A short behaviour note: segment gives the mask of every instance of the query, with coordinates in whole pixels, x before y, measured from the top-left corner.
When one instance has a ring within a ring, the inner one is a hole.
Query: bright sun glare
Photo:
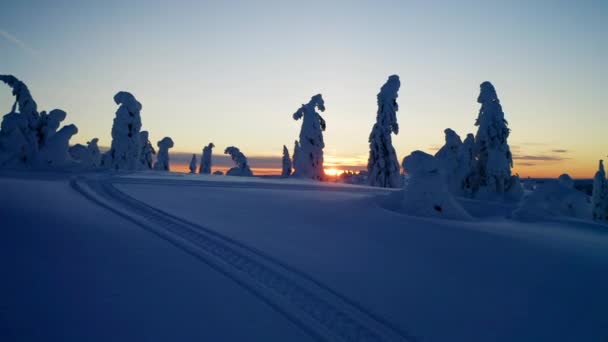
[[[338,176],[345,172],[342,170],[337,169],[333,168],[328,168],[330,169],[324,169],[326,175],[331,176]]]

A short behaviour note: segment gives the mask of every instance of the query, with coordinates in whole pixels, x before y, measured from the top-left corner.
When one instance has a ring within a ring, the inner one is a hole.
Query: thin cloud
[[[23,50],[28,53],[33,55],[37,55],[39,53],[34,49],[32,48],[24,42],[8,32],[0,28],[0,37],[2,37],[11,43],[15,45]]]
[[[514,155],[513,158],[515,160],[536,161],[561,161],[569,159],[564,157],[559,156],[545,155]]]
[[[549,145],[548,143],[536,142],[522,142],[521,145],[530,146],[545,146]]]
[[[552,151],[552,152],[557,153],[568,153],[569,151],[565,149],[555,149],[553,150]]]

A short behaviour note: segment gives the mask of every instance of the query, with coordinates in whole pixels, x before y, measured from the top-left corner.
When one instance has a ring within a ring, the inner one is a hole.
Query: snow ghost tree
[[[474,193],[481,192],[487,194],[502,194],[510,192],[516,192],[521,186],[517,177],[511,177],[511,169],[513,165],[512,156],[507,140],[510,132],[499,100],[494,87],[491,83],[486,81],[480,85],[480,94],[477,100],[481,105],[478,117],[475,123],[478,129],[475,139],[476,166],[474,167],[473,186]]]
[[[454,198],[448,189],[445,177],[442,175],[439,163],[434,157],[421,151],[415,151],[403,159],[403,167],[410,177],[407,185],[404,190],[400,210],[406,214],[418,216],[433,217],[452,219],[462,219],[467,220],[472,218]]]
[[[98,140],[99,139],[95,138],[88,142],[86,147],[80,143],[70,147],[68,151],[70,155],[74,160],[79,162],[87,168],[98,168],[101,164],[101,154],[98,145]]]
[[[27,86],[22,81],[11,75],[0,75],[0,80],[11,87],[15,100],[10,112],[3,117],[0,127],[0,166],[18,167],[22,166],[31,167],[49,167],[59,166],[66,163],[69,158],[68,154],[69,142],[70,137],[77,133],[77,127],[69,124],[57,132],[61,122],[66,118],[66,113],[56,108],[48,113],[44,112],[38,113],[36,104]]]
[[[604,169],[603,160],[600,160],[598,170],[595,175],[593,183],[592,202],[592,218],[595,220],[604,221],[608,221],[608,182],[606,178],[606,174]]]
[[[224,153],[230,155],[232,160],[235,162],[236,166],[230,169],[226,172],[226,175],[233,176],[254,176],[248,165],[247,157],[237,148],[233,146],[230,146],[225,149]]]
[[[58,166],[63,164],[68,157],[69,141],[73,135],[77,134],[78,130],[76,126],[72,124],[63,127],[49,138],[48,139],[45,144],[40,150],[36,158],[39,165]]]
[[[303,165],[305,160],[304,159],[299,157],[300,155],[300,145],[298,140],[295,140],[294,144],[294,148],[292,158],[292,162],[294,170],[301,169],[305,169],[307,165]]]
[[[302,118],[303,120],[299,137],[299,148],[297,152],[294,152],[294,160],[295,168],[294,177],[310,178],[320,180],[324,178],[323,159],[323,152],[324,144],[322,132],[325,130],[326,126],[325,120],[315,111],[317,109],[322,112],[325,110],[324,101],[320,93],[311,98],[307,104],[303,104],[293,115],[294,120],[298,120]]]
[[[460,147],[458,154],[458,168],[456,174],[458,179],[462,180],[461,186],[462,184],[461,190],[458,194],[460,195],[471,196],[473,191],[472,184],[471,175],[474,169],[475,161],[475,139],[473,134],[469,133],[465,139]]]
[[[170,165],[169,154],[168,150],[174,146],[174,143],[170,137],[166,137],[161,140],[157,142],[158,150],[157,160],[154,166],[154,170],[165,171],[170,171]]]
[[[396,188],[401,186],[400,166],[392,142],[391,133],[398,134],[399,128],[397,121],[396,113],[398,109],[397,99],[400,86],[400,81],[398,75],[392,75],[382,87],[380,91],[377,95],[377,103],[378,107],[376,121],[372,129],[369,139],[370,152],[367,166],[368,174],[368,183],[372,186]]]
[[[203,148],[202,153],[199,170],[199,174],[209,174],[211,173],[212,161],[212,149],[216,146],[212,143],[209,143],[208,145]]]
[[[197,163],[196,156],[197,155],[193,154],[189,165],[189,169],[191,174],[195,174],[196,172]]]
[[[140,131],[140,145],[141,149],[140,158],[140,168],[145,170],[153,168],[153,157],[156,152],[149,140],[149,133],[146,131]]]
[[[282,167],[282,172],[281,177],[286,178],[290,176],[292,171],[292,164],[291,159],[289,155],[289,152],[286,146],[284,144],[283,148]]]
[[[130,92],[120,91],[114,97],[114,101],[119,107],[113,122],[112,131],[112,141],[110,150],[104,155],[103,162],[104,166],[117,170],[136,170],[140,168],[141,162],[141,154],[142,150],[140,133],[141,125],[140,113],[142,106]]]
[[[435,156],[436,159],[442,172],[446,178],[449,190],[454,194],[459,194],[462,188],[462,184],[463,180],[458,173],[459,165],[459,160],[461,149],[463,144],[460,137],[456,132],[449,128],[444,130],[445,136],[445,145],[439,149]]]

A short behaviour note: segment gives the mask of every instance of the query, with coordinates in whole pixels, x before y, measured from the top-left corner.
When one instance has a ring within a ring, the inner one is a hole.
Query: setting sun
[[[335,177],[340,175],[345,172],[343,171],[345,170],[341,170],[334,168],[327,168],[329,169],[324,169],[326,175]]]

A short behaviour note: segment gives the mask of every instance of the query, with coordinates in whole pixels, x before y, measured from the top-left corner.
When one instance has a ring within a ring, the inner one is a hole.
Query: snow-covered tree
[[[282,167],[282,172],[281,177],[286,178],[290,176],[292,171],[292,164],[291,159],[289,155],[289,152],[286,146],[284,144],[283,148]]]
[[[153,169],[153,156],[157,153],[149,140],[149,135],[148,131],[140,131],[140,144],[141,148],[140,159],[140,168],[146,170]]]
[[[3,117],[0,127],[0,166],[50,167],[64,165],[68,160],[69,139],[77,132],[76,126],[69,125],[57,131],[61,123],[67,115],[64,111],[57,109],[52,110],[48,114],[44,111],[40,113],[37,110],[37,105],[25,83],[11,75],[0,75],[0,80],[11,87],[15,100],[10,112]],[[60,132],[59,136],[55,137]]]
[[[480,192],[485,195],[502,194],[513,191],[512,187],[521,187],[519,180],[511,176],[511,169],[513,165],[512,155],[507,141],[510,131],[507,125],[502,108],[494,87],[491,83],[486,81],[480,85],[480,94],[477,101],[481,106],[475,125],[479,127],[475,137],[476,151],[476,165],[473,171],[472,183],[474,192]]]
[[[189,169],[191,174],[195,174],[196,173],[197,163],[196,156],[197,155],[193,154],[189,165]]]
[[[472,187],[472,181],[471,179],[475,164],[475,139],[473,134],[469,133],[465,139],[460,147],[458,154],[458,164],[457,177],[462,180],[462,188],[460,195],[470,196],[473,190]]]
[[[472,218],[470,216],[454,198],[448,189],[445,177],[442,175],[441,168],[438,161],[433,156],[421,151],[415,151],[403,159],[403,167],[409,176],[409,180],[403,192],[403,197],[401,201],[400,210],[406,214],[419,216],[445,218],[450,219],[462,219],[467,220]]]
[[[294,170],[301,169],[305,169],[307,165],[304,165],[306,161],[304,158],[300,158],[300,145],[298,140],[295,140],[294,144],[294,148],[292,158],[292,165]]]
[[[37,163],[41,166],[59,166],[64,164],[69,156],[68,152],[69,148],[69,141],[73,135],[77,134],[78,130],[76,126],[72,124],[62,127],[60,130],[49,137],[44,146],[43,145],[36,157]]]
[[[396,114],[398,107],[397,99],[400,86],[400,81],[398,75],[392,75],[382,87],[380,91],[377,95],[377,103],[378,107],[376,121],[368,140],[370,149],[367,167],[368,173],[368,184],[372,186],[396,188],[401,186],[400,166],[392,142],[391,133],[398,134],[399,130]]]
[[[303,118],[299,139],[299,149],[294,155],[294,162],[295,166],[294,177],[310,178],[320,180],[324,178],[323,159],[323,152],[324,144],[322,132],[325,130],[326,126],[325,120],[315,111],[317,109],[322,112],[325,110],[324,101],[320,93],[311,98],[307,104],[303,104],[293,115],[294,121]]]
[[[209,143],[208,145],[203,148],[202,153],[199,170],[199,174],[209,174],[211,173],[212,161],[212,149],[216,146],[212,143]]]
[[[245,155],[237,148],[233,146],[225,148],[224,154],[230,155],[232,160],[233,160],[237,166],[230,169],[226,172],[226,175],[233,176],[253,176],[253,174],[249,167],[247,159]]]
[[[461,149],[463,144],[460,137],[456,132],[449,128],[444,130],[445,136],[445,145],[441,147],[435,155],[435,158],[439,164],[443,174],[445,175],[449,190],[454,194],[459,195],[462,188],[462,184],[463,180],[458,173],[459,165],[459,160]]]
[[[608,221],[608,183],[602,159],[599,162],[598,170],[594,176],[592,198],[592,216],[594,220],[604,221]]]
[[[114,101],[119,107],[113,122],[112,131],[112,141],[110,150],[103,156],[103,166],[118,170],[136,170],[140,168],[141,164],[141,155],[142,149],[140,131],[142,125],[141,120],[140,113],[142,106],[130,92],[120,91],[114,97]]]
[[[165,171],[170,171],[170,163],[169,154],[168,150],[174,146],[173,140],[169,137],[166,137],[161,140],[157,142],[158,150],[157,160],[154,166],[154,170]]]
[[[80,143],[70,147],[68,151],[70,155],[74,160],[79,162],[87,168],[96,168],[100,166],[101,162],[101,154],[98,145],[98,138],[95,138],[88,142],[86,147]]]

